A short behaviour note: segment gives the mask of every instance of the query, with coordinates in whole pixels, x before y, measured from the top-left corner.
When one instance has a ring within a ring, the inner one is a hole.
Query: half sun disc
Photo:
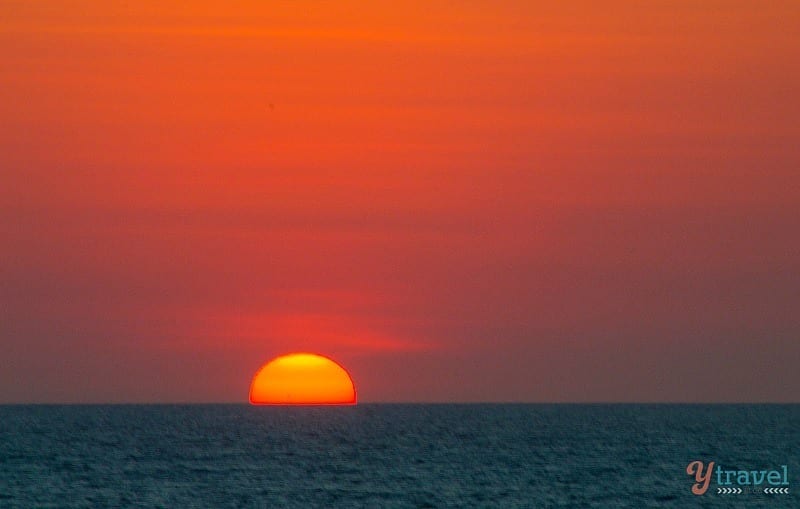
[[[249,400],[251,404],[268,405],[351,405],[356,404],[356,395],[355,386],[349,374],[341,365],[324,356],[308,353],[293,353],[275,358],[260,368],[254,377],[250,387]]]

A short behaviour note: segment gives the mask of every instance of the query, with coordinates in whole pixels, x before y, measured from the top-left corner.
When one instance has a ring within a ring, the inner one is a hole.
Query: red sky
[[[135,2],[0,1],[0,402],[87,402],[246,401],[250,379],[264,361],[290,351],[315,351],[341,361],[355,378],[361,401],[800,401],[800,65],[800,7],[795,1],[755,2],[346,2]]]

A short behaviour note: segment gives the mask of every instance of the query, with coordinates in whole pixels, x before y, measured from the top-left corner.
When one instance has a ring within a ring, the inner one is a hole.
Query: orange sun
[[[348,372],[341,366],[329,358],[309,353],[293,353],[278,357],[263,365],[255,375],[251,383],[249,397],[251,404],[283,405],[356,405],[356,395],[355,386]]]

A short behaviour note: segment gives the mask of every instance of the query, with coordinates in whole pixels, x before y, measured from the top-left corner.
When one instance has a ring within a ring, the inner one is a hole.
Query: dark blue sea
[[[350,407],[257,407],[246,405],[218,405],[0,406],[0,508],[158,507],[163,508],[381,507],[413,508],[458,507],[800,507],[796,489],[800,488],[800,405],[692,405],[362,404]],[[745,486],[742,493],[724,494],[714,479],[703,496],[690,493],[694,479],[685,472],[692,460],[713,461],[727,470],[787,469],[789,494],[767,494],[763,490],[771,485]]]

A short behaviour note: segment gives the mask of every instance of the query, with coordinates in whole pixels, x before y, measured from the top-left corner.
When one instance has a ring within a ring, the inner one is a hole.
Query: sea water
[[[689,507],[800,507],[795,489],[800,489],[800,405],[566,405],[516,404],[361,404],[349,407],[280,407],[237,405],[0,406],[0,508],[154,507],[177,508],[355,507]],[[704,495],[691,494],[695,480],[685,469],[694,459],[737,470],[787,469],[789,494],[764,494],[765,485],[748,487],[740,494],[719,494],[715,478]]]

